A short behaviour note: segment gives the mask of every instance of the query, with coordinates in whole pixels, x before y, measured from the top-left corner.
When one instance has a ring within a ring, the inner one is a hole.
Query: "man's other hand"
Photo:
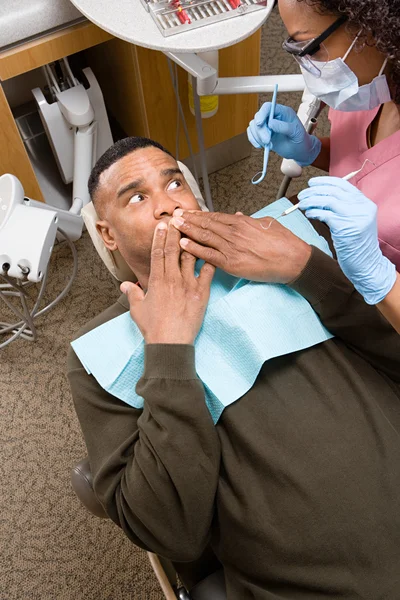
[[[306,265],[311,255],[311,247],[278,222],[268,217],[257,219],[239,214],[232,215],[221,213],[206,213],[198,211],[184,211],[177,209],[171,223],[188,237],[180,240],[181,247],[193,255],[235,276],[254,281],[281,283],[288,283],[298,277]]]
[[[152,248],[150,274],[147,293],[131,282],[122,282],[121,291],[127,295],[130,306],[130,315],[139,328],[147,344],[163,343],[172,344],[193,344],[202,324],[209,297],[211,282],[216,268],[209,264],[204,264],[198,277],[195,274],[195,257],[187,252],[181,253],[179,242],[182,235],[173,227],[161,222],[155,230]]]

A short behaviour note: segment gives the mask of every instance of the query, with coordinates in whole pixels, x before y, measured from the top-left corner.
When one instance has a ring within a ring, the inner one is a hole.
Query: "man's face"
[[[118,250],[138,277],[148,274],[150,266],[150,254],[155,227],[162,220],[168,222],[176,208],[191,210],[199,210],[199,206],[176,161],[169,155],[155,147],[149,147],[134,151],[116,162],[100,176],[99,186],[96,195],[96,205],[99,206],[101,220],[97,222],[97,227],[103,238],[106,247],[111,250]]]

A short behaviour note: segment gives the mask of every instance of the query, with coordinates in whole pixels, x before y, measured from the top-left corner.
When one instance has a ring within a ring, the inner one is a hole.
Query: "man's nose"
[[[164,195],[158,198],[156,205],[154,209],[154,217],[157,219],[161,219],[165,217],[172,216],[175,209],[181,208],[180,202],[175,199],[168,196],[168,195]]]

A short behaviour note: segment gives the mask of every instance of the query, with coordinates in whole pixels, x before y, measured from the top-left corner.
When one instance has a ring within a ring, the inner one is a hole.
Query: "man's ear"
[[[102,220],[96,222],[96,228],[103,240],[104,244],[108,250],[113,251],[117,250],[118,248],[117,244],[114,238],[112,230],[107,220]]]

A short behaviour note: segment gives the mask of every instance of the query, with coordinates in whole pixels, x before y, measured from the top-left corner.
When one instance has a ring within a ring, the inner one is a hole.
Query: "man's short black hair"
[[[149,147],[155,147],[171,156],[173,155],[160,144],[150,139],[143,137],[128,137],[118,141],[109,148],[99,159],[93,168],[88,181],[88,187],[91,200],[93,201],[99,185],[99,181],[101,174],[116,162],[131,153],[139,149],[143,149]]]

